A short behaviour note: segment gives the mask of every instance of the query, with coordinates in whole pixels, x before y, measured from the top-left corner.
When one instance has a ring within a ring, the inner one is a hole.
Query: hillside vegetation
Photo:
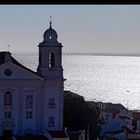
[[[68,131],[70,131],[83,130],[83,129],[87,131],[88,128],[89,132],[89,136],[90,140],[96,140],[99,134],[99,125],[98,127],[99,121],[99,110],[95,102],[91,101],[85,101],[83,96],[78,95],[69,91],[64,91],[64,127],[67,127]]]

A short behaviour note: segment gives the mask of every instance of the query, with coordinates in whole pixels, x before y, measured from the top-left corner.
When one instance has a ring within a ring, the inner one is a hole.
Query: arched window
[[[12,106],[12,96],[11,92],[6,92],[4,95],[4,106]]]
[[[55,57],[54,53],[49,53],[49,67],[54,67],[55,61]]]

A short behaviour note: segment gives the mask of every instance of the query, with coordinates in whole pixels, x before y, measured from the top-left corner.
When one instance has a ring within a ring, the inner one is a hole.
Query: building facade
[[[63,86],[64,80],[63,76],[62,59],[62,45],[57,40],[57,35],[56,31],[52,27],[50,21],[50,27],[45,32],[43,37],[43,41],[38,45],[39,49],[39,62],[38,67],[36,72],[32,71],[21,64],[15,59],[12,56],[10,52],[0,52],[0,135],[11,133],[13,135],[17,135],[21,136],[26,134],[39,135],[44,133],[48,131],[63,131]]]

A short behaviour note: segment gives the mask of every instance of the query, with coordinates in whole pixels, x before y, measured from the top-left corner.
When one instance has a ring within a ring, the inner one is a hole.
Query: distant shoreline
[[[73,52],[64,52],[61,54],[66,55],[84,55],[99,56],[120,56],[135,57],[140,57],[140,54],[138,53],[94,53],[90,52],[92,53],[87,53]],[[38,53],[36,52],[12,52],[13,55],[38,55]]]
[[[77,53],[69,52],[64,52],[63,55],[87,55],[100,56],[126,56],[130,57],[128,56],[133,57],[140,57],[140,54],[129,53],[125,54],[125,53],[120,54],[114,53],[79,53],[75,52]]]

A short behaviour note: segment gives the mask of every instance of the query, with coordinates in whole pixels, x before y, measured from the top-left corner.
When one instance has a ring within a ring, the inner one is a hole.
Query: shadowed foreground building
[[[12,135],[17,139],[23,138],[23,136],[28,135],[32,135],[32,137],[36,136],[36,137],[40,136],[44,139],[50,139],[59,137],[60,138],[65,138],[66,136],[63,130],[63,85],[64,81],[63,76],[63,70],[61,62],[62,52],[62,45],[57,40],[57,34],[55,30],[51,26],[51,21],[50,24],[50,28],[45,31],[44,36],[43,42],[38,45],[39,49],[39,64],[36,72],[32,71],[21,64],[12,57],[10,52],[0,52],[0,136],[8,136]]]

